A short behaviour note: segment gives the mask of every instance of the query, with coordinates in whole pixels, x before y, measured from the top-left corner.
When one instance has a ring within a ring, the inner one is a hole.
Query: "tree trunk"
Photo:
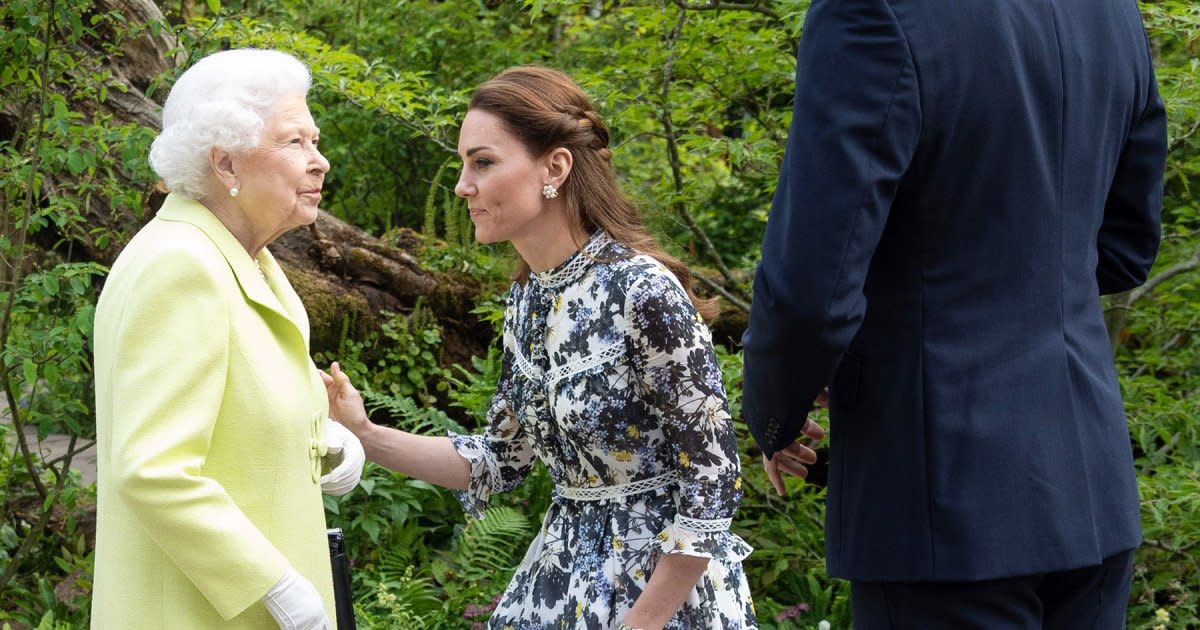
[[[343,336],[357,339],[378,328],[383,312],[410,313],[419,303],[433,314],[443,327],[443,363],[460,362],[485,351],[493,336],[489,326],[470,313],[481,288],[476,280],[424,270],[414,256],[424,246],[424,237],[405,229],[385,242],[322,211],[313,225],[288,232],[269,246],[307,307],[313,331],[313,351],[336,351]],[[186,62],[183,53],[170,54],[179,44],[166,27],[157,34],[147,34],[125,43],[122,56],[106,54],[101,43],[117,39],[116,33],[98,33],[97,41],[85,41],[76,75],[53,86],[89,121],[96,115],[111,115],[114,125],[132,123],[155,130],[159,129],[161,102],[167,94],[166,86],[146,94],[156,79]],[[151,218],[164,199],[164,193],[141,184],[127,171],[118,173],[132,190],[144,189],[140,208],[117,209],[109,198],[91,197],[85,228],[35,236],[44,247],[71,252],[70,257],[112,264],[127,239]],[[120,12],[131,24],[166,23],[163,14],[152,0],[96,0],[95,13]],[[12,100],[0,93],[0,141],[26,135],[25,117]],[[126,90],[108,89],[108,99],[72,98],[72,86],[85,85],[96,70],[109,72]],[[74,188],[79,178],[64,172],[46,173],[42,194],[53,195]],[[99,244],[91,231],[119,236]]]

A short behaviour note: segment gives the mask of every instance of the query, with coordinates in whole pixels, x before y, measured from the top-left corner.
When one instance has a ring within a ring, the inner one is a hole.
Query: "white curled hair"
[[[235,49],[214,53],[203,58],[183,73],[172,87],[162,110],[162,130],[152,143],[149,156],[150,165],[170,191],[198,200],[206,194],[205,185],[210,175],[209,154],[213,147],[236,154],[248,152],[258,146],[267,118],[280,98],[293,94],[306,95],[311,83],[311,76],[306,66],[293,56],[280,51],[256,49]]]

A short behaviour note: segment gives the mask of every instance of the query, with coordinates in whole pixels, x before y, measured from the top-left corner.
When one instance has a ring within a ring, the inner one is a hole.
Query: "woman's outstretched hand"
[[[363,433],[369,429],[371,425],[367,415],[362,397],[358,391],[351,383],[348,377],[340,368],[337,362],[332,362],[329,373],[321,371],[321,375],[327,391],[330,417],[344,426],[361,439]]]

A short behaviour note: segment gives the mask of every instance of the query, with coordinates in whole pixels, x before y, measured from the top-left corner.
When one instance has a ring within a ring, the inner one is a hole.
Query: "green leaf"
[[[86,284],[83,278],[77,275],[71,275],[68,279],[68,285],[70,290],[73,295],[82,295],[86,288]]]
[[[207,7],[213,15],[219,14],[221,10],[221,0],[206,0]]]
[[[67,166],[72,175],[78,175],[84,170],[84,160],[81,154],[73,151],[67,155]]]
[[[378,543],[379,539],[379,535],[381,527],[379,522],[373,518],[367,518],[362,520],[359,524],[362,529],[370,538],[373,543]]]
[[[93,330],[93,324],[95,309],[93,305],[88,304],[80,308],[77,312],[75,318],[75,324],[80,333],[86,336],[91,335]]]
[[[43,375],[49,389],[53,390],[58,383],[59,373],[59,367],[53,362],[47,362],[43,369]]]
[[[27,386],[36,382],[37,378],[37,367],[33,360],[27,358],[23,360],[22,367],[24,379]]]
[[[58,277],[48,273],[41,276],[41,283],[44,293],[49,296],[54,296],[58,294],[60,286]]]
[[[53,101],[54,116],[59,119],[65,119],[69,117],[69,113],[65,101],[60,98],[55,98]]]

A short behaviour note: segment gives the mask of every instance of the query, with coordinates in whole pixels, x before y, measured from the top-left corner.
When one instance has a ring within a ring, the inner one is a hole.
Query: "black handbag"
[[[335,599],[336,624],[337,630],[356,630],[350,579],[349,574],[349,563],[346,557],[345,541],[342,529],[338,528],[327,529]]]

